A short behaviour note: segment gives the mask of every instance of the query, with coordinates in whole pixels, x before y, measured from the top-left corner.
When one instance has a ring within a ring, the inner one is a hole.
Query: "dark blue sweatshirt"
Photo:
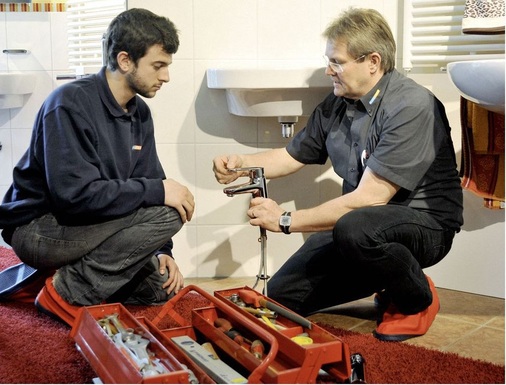
[[[62,225],[89,225],[128,215],[140,207],[164,205],[164,189],[162,180],[166,178],[155,148],[153,120],[148,106],[138,95],[128,102],[128,112],[124,111],[116,101],[108,87],[104,67],[99,73],[62,85],[51,93],[42,106],[36,118],[29,148],[13,170],[13,183],[0,206],[0,228],[11,230],[49,212],[53,214]],[[168,252],[171,245],[170,241],[163,251]]]

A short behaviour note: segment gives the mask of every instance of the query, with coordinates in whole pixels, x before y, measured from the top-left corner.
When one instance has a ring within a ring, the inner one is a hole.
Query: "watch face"
[[[283,226],[289,226],[291,223],[291,217],[289,216],[281,216],[280,219],[280,225]]]

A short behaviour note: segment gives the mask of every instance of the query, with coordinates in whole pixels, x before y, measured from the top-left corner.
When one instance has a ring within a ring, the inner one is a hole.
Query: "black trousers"
[[[404,206],[386,205],[357,209],[343,216],[336,224],[333,230],[312,234],[304,244],[272,277],[268,282],[268,291],[269,297],[298,313],[304,315],[329,307],[370,296],[374,293],[386,289],[399,311],[405,314],[415,314],[427,308],[432,303],[432,296],[423,269],[438,263],[450,251],[455,231],[444,227],[430,215]]]

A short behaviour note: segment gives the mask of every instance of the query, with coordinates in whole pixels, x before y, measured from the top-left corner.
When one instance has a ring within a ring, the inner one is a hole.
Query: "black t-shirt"
[[[428,213],[445,226],[458,231],[463,223],[463,198],[449,125],[443,105],[430,91],[394,70],[386,74],[368,94],[356,101],[349,100],[330,94],[313,112],[306,127],[296,135],[287,147],[288,154],[304,164],[324,164],[329,157],[334,170],[343,180],[343,194],[352,191],[358,186],[366,166],[382,177],[402,187],[389,203],[405,205]]]

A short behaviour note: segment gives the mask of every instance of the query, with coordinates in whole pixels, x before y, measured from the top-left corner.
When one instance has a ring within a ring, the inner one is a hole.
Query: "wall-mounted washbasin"
[[[209,88],[216,89],[225,89],[227,94],[227,100],[230,113],[241,116],[264,117],[291,116],[305,116],[310,115],[316,105],[328,94],[333,90],[331,80],[324,74],[324,68],[274,69],[261,69],[207,69],[207,83]]]
[[[325,68],[273,69],[250,68],[252,69],[207,69],[207,84],[209,88],[226,90],[226,96],[229,112],[234,115],[252,117],[277,117],[282,126],[286,123],[291,124],[289,130],[293,131],[293,123],[297,121],[297,116],[307,116],[311,114],[316,106],[332,91],[332,82],[325,74]]]
[[[504,114],[505,112],[505,59],[491,59],[489,60],[476,60],[452,62],[447,65],[447,71],[451,80],[463,97],[475,103],[488,110]]]
[[[23,106],[25,98],[25,95],[32,93],[35,87],[36,77],[34,74],[28,73],[19,73],[5,72],[0,74],[0,108],[6,109],[9,108],[18,108]]]

